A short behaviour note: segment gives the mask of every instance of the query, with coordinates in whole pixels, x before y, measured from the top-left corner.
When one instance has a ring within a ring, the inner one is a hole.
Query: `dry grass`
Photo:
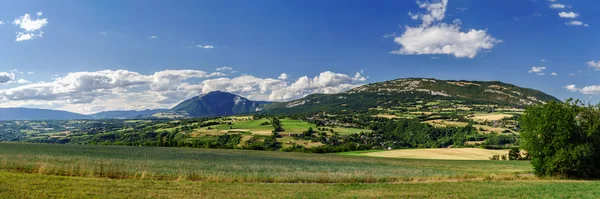
[[[378,114],[374,116],[376,117],[380,117],[390,119],[400,118],[399,117],[395,115],[383,114]]]
[[[470,115],[469,118],[476,121],[489,121],[500,120],[504,118],[513,117],[513,115],[505,114],[473,114],[475,115]]]
[[[395,150],[376,152],[367,153],[363,153],[363,155],[368,156],[378,157],[399,158],[424,159],[432,159],[455,160],[487,160],[494,155],[503,155],[508,153],[508,150],[491,150],[475,148],[441,148],[437,149],[413,149]]]

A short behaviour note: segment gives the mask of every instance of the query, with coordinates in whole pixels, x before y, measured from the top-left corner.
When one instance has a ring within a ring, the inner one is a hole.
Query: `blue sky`
[[[598,33],[600,14],[597,1],[541,0],[466,0],[432,1],[366,1],[362,0],[326,1],[280,1],[276,0],[244,1],[178,1],[174,3],[159,1],[36,1],[4,2],[0,11],[0,81],[5,80],[0,86],[0,106],[36,107],[60,109],[83,113],[120,109],[164,108],[188,97],[213,90],[226,90],[254,99],[277,101],[295,99],[314,92],[335,93],[363,84],[405,77],[430,77],[444,79],[497,80],[543,91],[562,99],[573,97],[597,103],[600,90],[598,78],[600,64],[591,61],[600,60]],[[20,38],[24,35],[31,35],[32,39]]]

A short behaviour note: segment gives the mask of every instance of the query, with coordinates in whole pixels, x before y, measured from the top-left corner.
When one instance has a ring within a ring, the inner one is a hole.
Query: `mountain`
[[[240,114],[244,114],[259,111],[261,106],[271,102],[256,101],[252,101],[237,95],[225,92],[217,91],[203,94],[184,101],[177,105],[170,110],[173,112],[184,112],[188,114],[192,117],[203,117],[226,116]]]
[[[0,108],[0,120],[60,120],[83,119],[91,119],[91,117],[86,115],[69,112],[65,111],[55,110],[42,109],[22,108]]]
[[[413,103],[419,101],[429,102],[439,100],[452,100],[459,101],[463,104],[491,104],[521,108],[528,105],[545,103],[552,100],[557,101],[561,101],[554,97],[537,90],[519,87],[514,85],[496,81],[485,81],[443,80],[428,78],[403,78],[364,85],[339,94],[312,94],[300,99],[287,102],[272,103],[264,107],[264,112],[271,113],[287,113],[333,111],[356,111],[367,110],[371,108],[381,108],[398,107],[409,103]]]
[[[143,116],[150,116],[157,113],[164,112],[168,111],[168,109],[149,109],[147,110],[136,111],[132,110],[112,111],[106,111],[93,114],[89,115],[91,118],[96,119],[130,119],[137,118]]]

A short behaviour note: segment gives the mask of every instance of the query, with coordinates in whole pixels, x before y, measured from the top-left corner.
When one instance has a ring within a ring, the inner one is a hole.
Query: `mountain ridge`
[[[306,112],[355,110],[366,110],[370,108],[383,107],[391,107],[398,106],[404,103],[418,101],[451,100],[463,101],[469,104],[488,104],[501,105],[515,107],[523,107],[534,104],[542,104],[552,100],[557,101],[561,101],[554,97],[535,89],[519,87],[515,85],[497,81],[442,80],[431,78],[400,78],[392,80],[363,85],[341,93],[333,94],[311,94],[299,99],[286,102],[279,102],[271,104],[265,107],[266,112],[271,113],[285,113]]]

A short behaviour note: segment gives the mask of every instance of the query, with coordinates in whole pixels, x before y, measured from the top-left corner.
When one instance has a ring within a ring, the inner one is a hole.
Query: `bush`
[[[500,156],[498,155],[494,155],[488,159],[493,160],[499,160],[500,158]]]
[[[577,178],[596,178],[600,177],[600,113],[599,106],[586,106],[578,101],[569,100],[565,103],[551,102],[544,105],[539,105],[528,107],[521,119],[521,125],[522,131],[521,135],[523,143],[522,148],[526,150],[531,157],[536,176],[555,176]]]
[[[515,147],[513,148],[511,148],[508,154],[508,159],[511,160],[521,160],[521,156],[519,148]]]

